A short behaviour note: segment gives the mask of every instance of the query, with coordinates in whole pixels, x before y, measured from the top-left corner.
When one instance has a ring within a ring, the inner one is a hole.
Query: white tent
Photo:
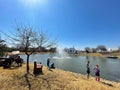
[[[19,54],[21,52],[19,51],[12,51],[12,54]]]

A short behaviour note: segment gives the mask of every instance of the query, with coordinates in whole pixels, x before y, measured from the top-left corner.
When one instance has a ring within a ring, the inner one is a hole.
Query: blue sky
[[[14,32],[15,30],[15,21],[19,24],[29,24],[36,28],[41,28],[49,33],[50,38],[58,38],[58,44],[62,47],[72,47],[74,46],[79,49],[83,49],[85,47],[96,47],[99,45],[104,45],[108,48],[117,48],[120,44],[120,0],[0,0],[0,31],[7,33],[10,31]],[[4,38],[3,34],[1,33],[2,38]]]

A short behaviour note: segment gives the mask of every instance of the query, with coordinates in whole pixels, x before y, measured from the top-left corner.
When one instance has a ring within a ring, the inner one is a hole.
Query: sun
[[[39,4],[44,2],[46,0],[24,0],[26,3],[31,4]]]
[[[48,0],[18,0],[24,5],[30,7],[32,7],[40,5],[40,6],[45,4],[47,1]]]

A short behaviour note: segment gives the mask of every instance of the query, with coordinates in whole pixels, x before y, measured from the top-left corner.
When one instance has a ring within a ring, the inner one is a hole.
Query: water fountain
[[[57,49],[55,56],[52,58],[57,59],[69,59],[70,58],[67,53],[68,52],[66,52],[62,49]]]

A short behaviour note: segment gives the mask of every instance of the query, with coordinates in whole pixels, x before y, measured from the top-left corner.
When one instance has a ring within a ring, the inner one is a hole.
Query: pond
[[[86,63],[89,59],[90,62],[91,68],[91,75],[94,76],[94,68],[96,64],[98,64],[100,68],[101,73],[100,73],[102,78],[113,81],[117,81],[120,82],[120,60],[118,59],[104,58],[100,57],[96,57],[80,56],[69,56],[69,58],[64,58],[60,59],[54,58],[55,54],[51,54],[47,53],[48,54],[35,54],[30,56],[30,63],[33,63],[35,59],[36,60],[38,61],[36,62],[42,62],[43,65],[46,66],[47,58],[50,57],[51,59],[50,63],[53,63],[54,61],[56,68],[58,68],[64,70],[78,73],[82,74],[86,74]],[[25,62],[26,60],[26,55],[21,55],[21,56],[24,60]]]

